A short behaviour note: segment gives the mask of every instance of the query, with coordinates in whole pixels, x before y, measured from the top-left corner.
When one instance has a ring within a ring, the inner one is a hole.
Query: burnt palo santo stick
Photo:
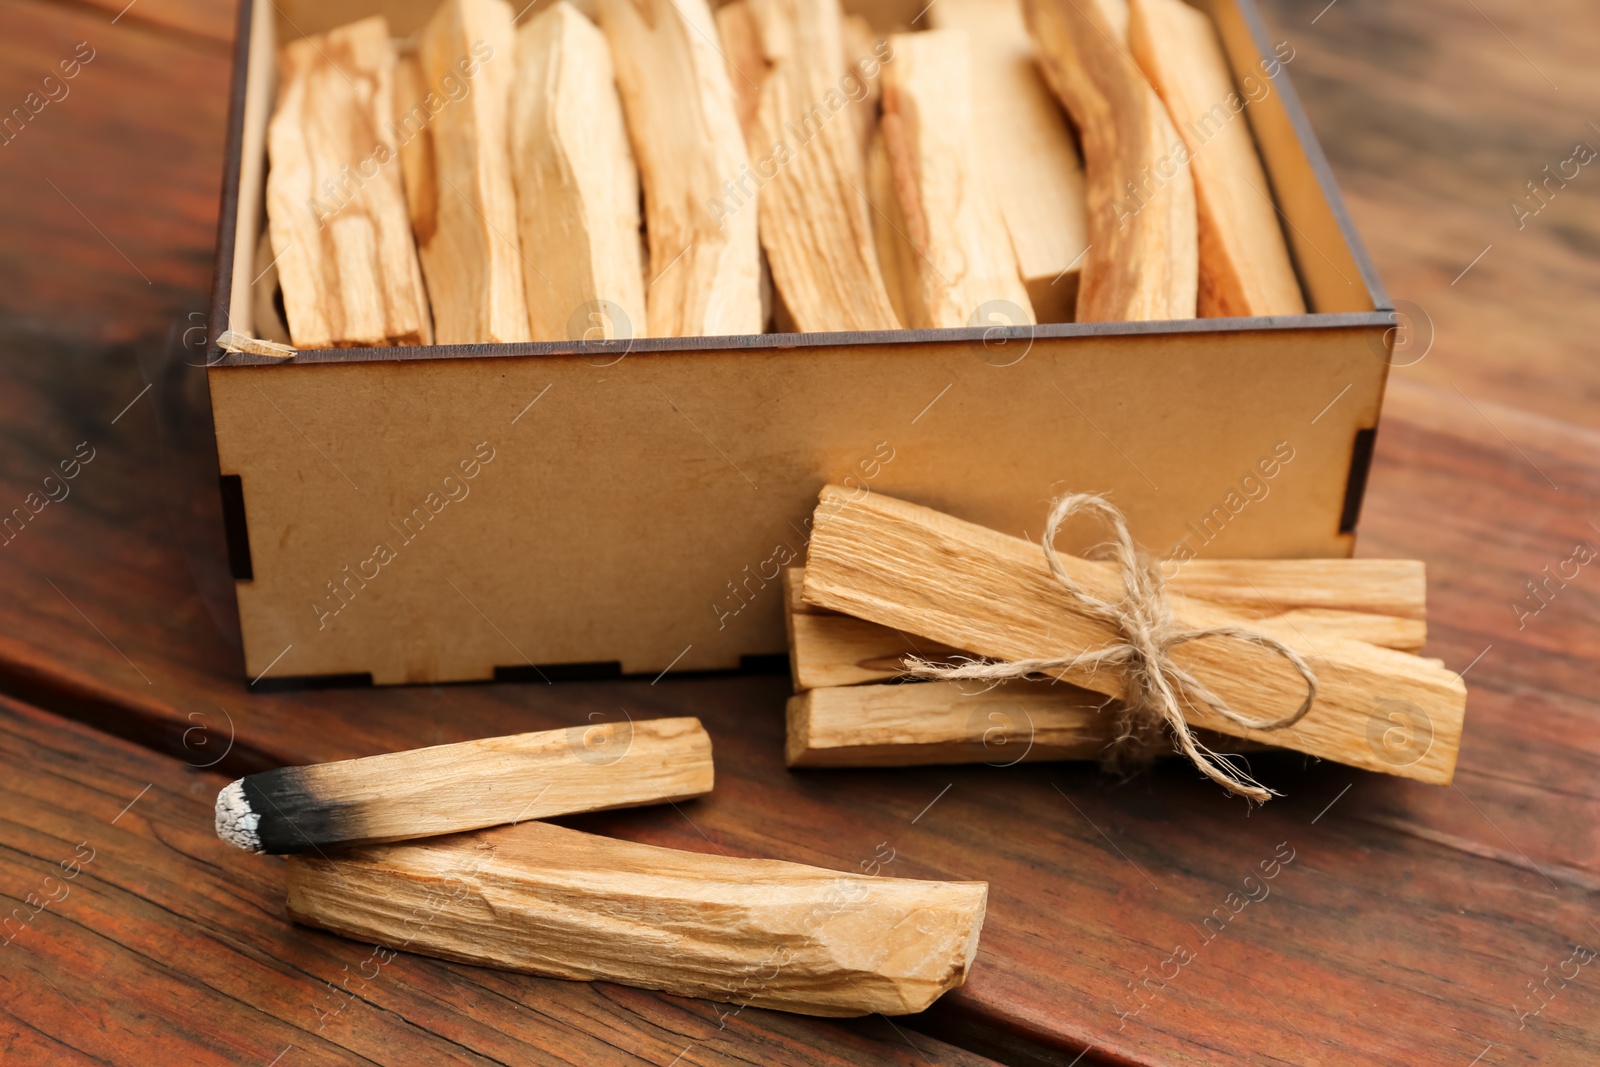
[[[260,773],[234,781],[218,794],[215,827],[221,840],[251,851],[282,854],[439,835],[538,818],[688,799],[710,793],[713,783],[711,742],[697,718],[685,717],[599,724],[505,736]]]

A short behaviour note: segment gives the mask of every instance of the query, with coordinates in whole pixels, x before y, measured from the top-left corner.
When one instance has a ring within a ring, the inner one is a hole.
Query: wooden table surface
[[[245,686],[222,550],[198,348],[215,237],[232,10],[211,0],[0,0],[0,113],[16,105],[84,41],[94,58],[0,153],[0,506],[8,512],[82,444],[94,452],[65,500],[50,504],[0,551],[1,896],[14,917],[0,934],[0,1061],[7,1063],[642,1063],[1593,1064],[1600,1061],[1600,968],[1578,964],[1600,944],[1600,702],[1600,574],[1587,565],[1537,599],[1528,589],[1600,537],[1599,173],[1586,166],[1531,214],[1509,204],[1584,143],[1600,147],[1600,14],[1575,0],[1523,7],[1501,0],[1269,2],[1268,24],[1296,50],[1289,67],[1381,273],[1412,323],[1393,373],[1360,534],[1360,554],[1424,558],[1430,570],[1430,653],[1466,674],[1471,698],[1456,784],[1437,788],[1277,754],[1254,765],[1289,795],[1251,813],[1175,765],[1120,786],[1077,764],[787,774],[780,763],[785,677],[757,675],[584,683],[268,691]],[[669,846],[852,868],[887,844],[896,876],[989,879],[990,912],[970,982],[921,1017],[838,1022],[720,1006],[611,986],[531,979],[403,955],[373,977],[359,972],[371,949],[284,921],[281,862],[227,851],[210,833],[210,799],[230,773],[617,716],[638,716],[700,714],[719,754],[717,793],[693,804],[572,819],[574,825]],[[1196,930],[1265,859],[1282,862],[1269,894],[1202,938]],[[1181,942],[1195,957],[1181,968],[1166,962]]]

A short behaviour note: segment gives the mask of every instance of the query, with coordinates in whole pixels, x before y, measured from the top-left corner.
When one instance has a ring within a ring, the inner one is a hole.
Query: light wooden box
[[[730,668],[785,651],[779,566],[801,559],[817,490],[829,480],[907,498],[1013,534],[1038,536],[1049,500],[1061,491],[1107,490],[1151,550],[1223,557],[1347,556],[1351,551],[1388,367],[1393,310],[1361,245],[1284,70],[1265,98],[1247,107],[1312,314],[1293,317],[1041,326],[994,345],[978,329],[642,340],[622,348],[546,343],[304,351],[288,363],[213,350],[209,378],[248,676],[369,676],[374,683],[430,682],[617,671],[628,674]],[[381,11],[400,35],[422,24],[433,0],[243,0],[211,330],[250,332],[253,254],[263,222],[264,141],[278,41]],[[1211,7],[1238,79],[1274,50],[1251,0],[1216,0]],[[881,25],[910,22],[917,4],[846,4]]]

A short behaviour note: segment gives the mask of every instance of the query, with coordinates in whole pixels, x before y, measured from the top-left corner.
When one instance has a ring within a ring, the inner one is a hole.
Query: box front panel
[[[471,359],[215,369],[212,382],[222,471],[241,475],[254,578],[238,585],[249,672],[288,676],[370,672],[377,683],[489,678],[497,667],[618,661],[626,672],[736,667],[741,656],[784,651],[777,569],[801,561],[817,491],[828,480],[921,502],[1013,534],[1038,536],[1049,499],[1065,491],[1109,491],[1146,547],[1166,557],[1347,555],[1353,538],[1340,528],[1357,431],[1375,426],[1384,371],[1381,331],[1372,327],[956,343],[614,356]]]

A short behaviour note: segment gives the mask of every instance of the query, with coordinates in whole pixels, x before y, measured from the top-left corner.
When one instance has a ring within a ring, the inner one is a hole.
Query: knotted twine
[[[1166,599],[1165,582],[1155,562],[1134,544],[1123,513],[1098,494],[1073,494],[1055,500],[1050,511],[1041,545],[1050,571],[1080,613],[1118,630],[1123,640],[1106,647],[1056,658],[1004,661],[964,659],[948,665],[909,655],[903,662],[908,676],[949,680],[972,679],[996,684],[1033,675],[1108,668],[1121,673],[1125,691],[1118,722],[1119,732],[1109,751],[1111,763],[1148,762],[1160,747],[1164,726],[1175,750],[1187,756],[1204,775],[1231,792],[1261,804],[1277,793],[1261,784],[1226,756],[1215,752],[1198,740],[1182,715],[1182,707],[1203,704],[1230,722],[1250,730],[1273,731],[1294,725],[1311,709],[1317,690],[1317,678],[1299,654],[1275,638],[1237,626],[1180,629]],[[1273,721],[1255,721],[1239,714],[1170,657],[1177,645],[1208,638],[1228,638],[1265,647],[1287,660],[1304,678],[1308,692],[1297,712]],[[1113,561],[1119,569],[1125,595],[1115,602],[1096,597],[1067,573],[1053,544],[1062,525],[1079,512],[1097,518],[1110,528],[1111,539],[1096,546],[1084,558]]]

